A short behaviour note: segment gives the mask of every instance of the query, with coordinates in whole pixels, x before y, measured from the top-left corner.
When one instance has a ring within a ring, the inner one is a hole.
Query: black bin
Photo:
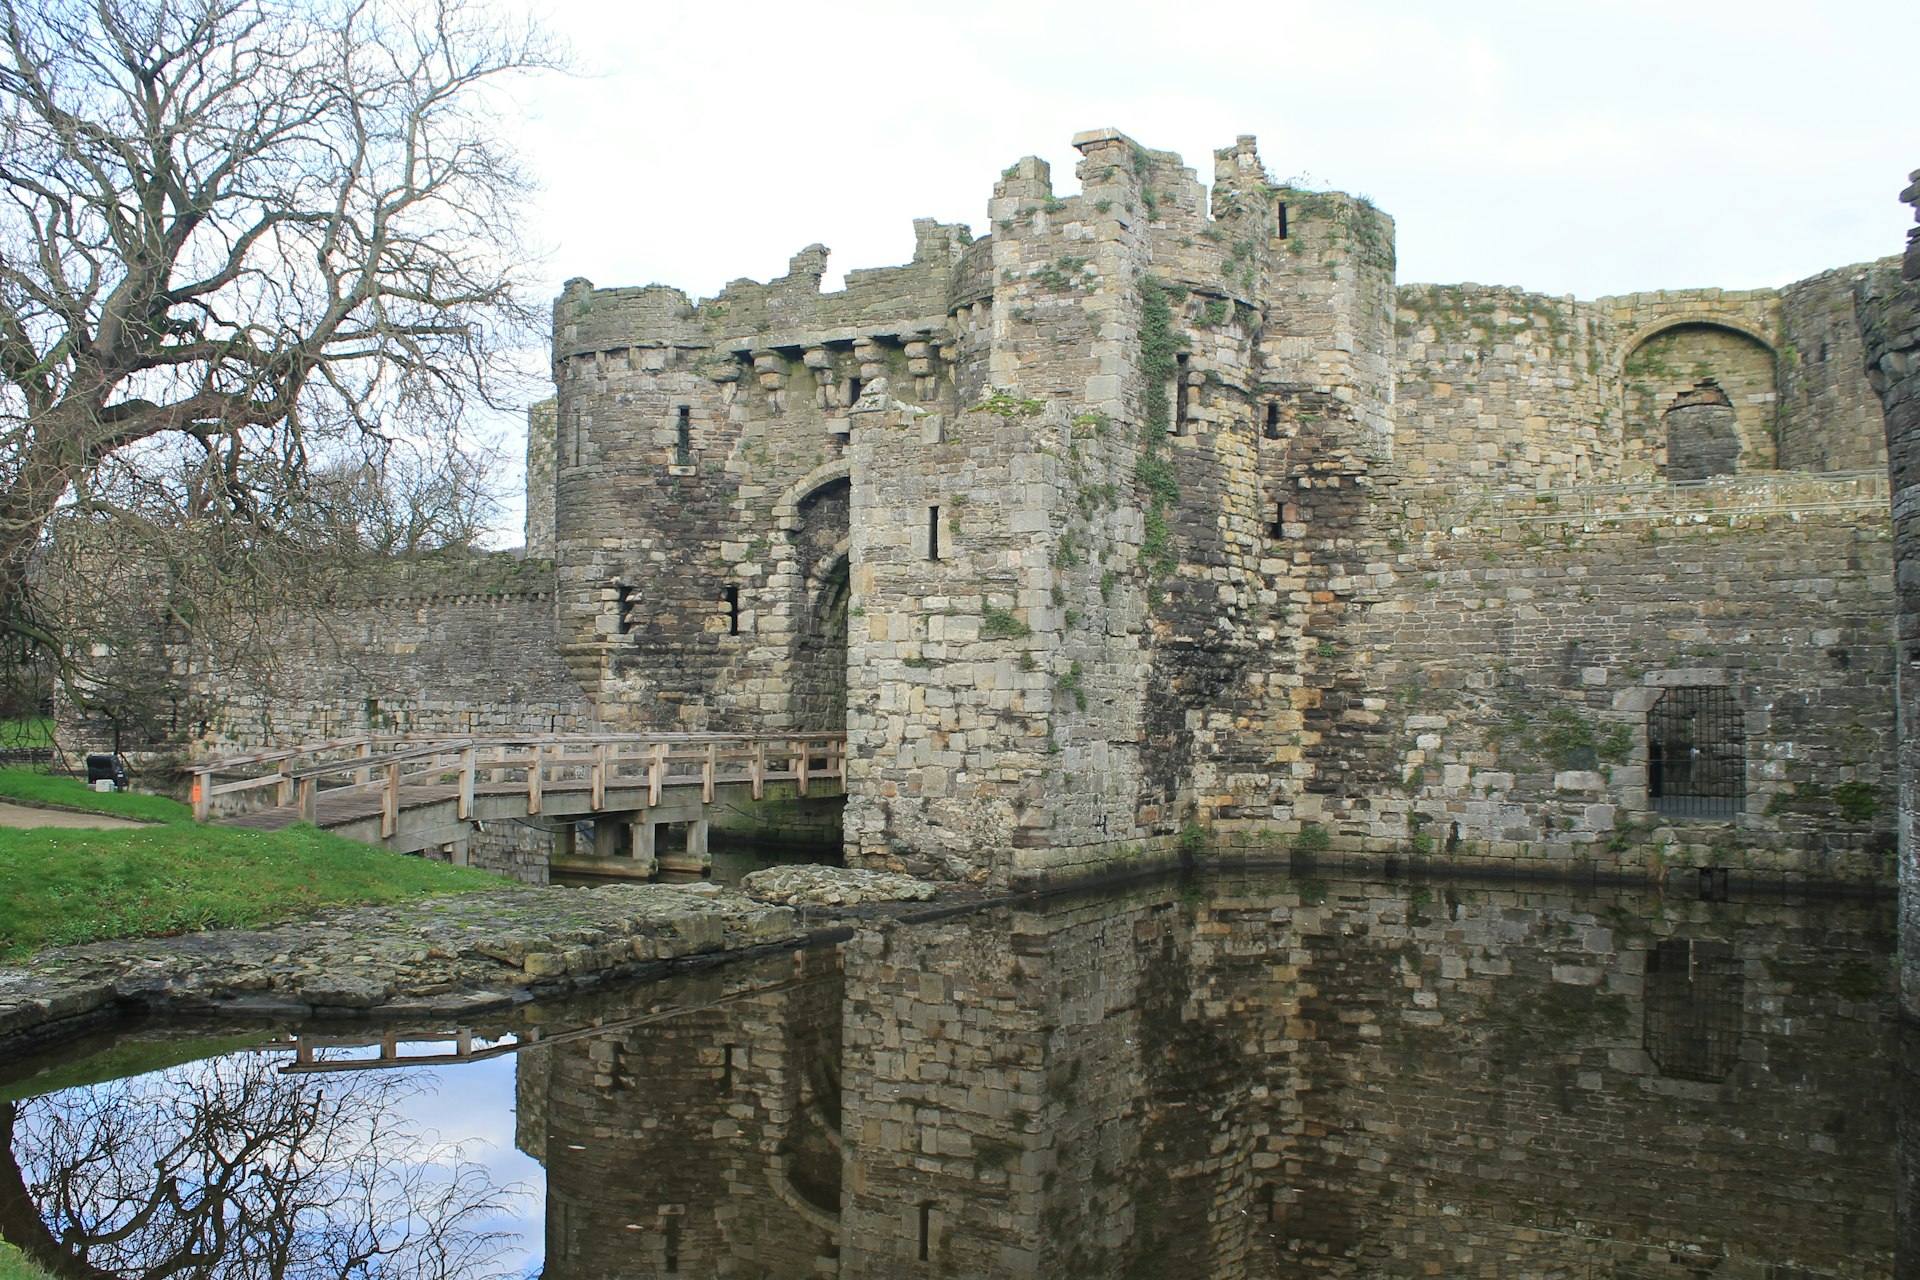
[[[128,775],[120,757],[111,753],[91,753],[86,756],[87,781],[90,788],[99,781],[112,781],[115,791],[125,791],[128,787]]]

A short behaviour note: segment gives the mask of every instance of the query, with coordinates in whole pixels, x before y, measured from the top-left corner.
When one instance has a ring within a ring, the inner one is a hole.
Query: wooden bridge
[[[343,836],[403,852],[441,852],[462,863],[474,821],[504,821],[533,817],[554,819],[570,844],[573,821],[595,819],[592,866],[610,872],[622,825],[630,828],[628,874],[652,875],[658,827],[686,823],[688,859],[704,861],[712,805],[764,800],[770,789],[800,797],[844,794],[845,733],[809,734],[669,734],[466,737],[375,736],[336,740],[207,761],[193,767],[193,806],[197,820],[274,831],[304,820]]]

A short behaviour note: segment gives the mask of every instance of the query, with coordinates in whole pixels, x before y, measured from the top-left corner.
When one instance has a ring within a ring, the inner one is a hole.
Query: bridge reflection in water
[[[382,1072],[378,1057],[516,1055],[518,1145],[546,1167],[544,1276],[557,1280],[684,1276],[1465,1277],[1868,1277],[1893,1275],[1895,1041],[1891,903],[1683,902],[1627,890],[1239,876],[992,908],[969,915],[860,927],[842,947],[748,961],[639,988],[477,1017],[458,1027],[310,1028],[277,1043],[288,1088],[339,1088],[338,1070]]]

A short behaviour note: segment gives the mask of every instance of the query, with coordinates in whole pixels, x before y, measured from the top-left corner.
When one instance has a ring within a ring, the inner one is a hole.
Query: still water
[[[263,1028],[215,1045],[131,1032],[100,1056],[15,1066],[0,1093],[0,1234],[73,1276],[529,1276],[589,1280],[660,1276],[1445,1277],[1769,1280],[1891,1276],[1894,1226],[1892,907],[1851,901],[1685,902],[1629,890],[1270,876],[1171,882],[861,930],[846,944],[447,1026]]]

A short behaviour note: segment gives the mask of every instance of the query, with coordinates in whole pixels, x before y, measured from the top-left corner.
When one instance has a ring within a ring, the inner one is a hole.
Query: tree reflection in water
[[[503,1237],[489,1225],[525,1193],[496,1188],[462,1148],[406,1120],[401,1105],[434,1082],[382,1071],[287,1078],[266,1055],[243,1054],[87,1088],[73,1089],[0,1106],[0,1234],[55,1276],[95,1280],[105,1277],[303,1280],[351,1276],[474,1280],[497,1275]]]

